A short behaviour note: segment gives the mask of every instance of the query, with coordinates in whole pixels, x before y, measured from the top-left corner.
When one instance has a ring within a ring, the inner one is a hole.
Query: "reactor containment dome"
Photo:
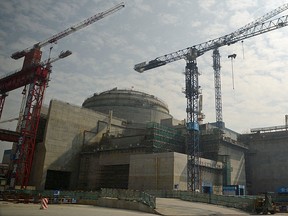
[[[98,94],[96,93],[92,96],[88,98],[83,102],[82,107],[90,109],[99,112],[107,114],[112,110],[113,112],[113,116],[127,120],[127,122],[136,123],[140,123],[155,122],[160,123],[161,119],[167,119],[173,117],[169,114],[169,110],[167,104],[154,96],[138,91],[133,90],[121,89],[114,88],[114,89],[109,90]]]

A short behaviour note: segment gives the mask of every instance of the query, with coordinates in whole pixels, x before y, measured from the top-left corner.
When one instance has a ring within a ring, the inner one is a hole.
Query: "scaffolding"
[[[172,152],[185,153],[185,130],[177,129],[170,127],[165,126],[158,123],[152,122],[148,122],[144,127],[140,128],[127,128],[121,135],[107,134],[103,134],[101,141],[97,145],[97,143],[90,145],[83,145],[83,151],[87,152],[91,151],[95,152],[110,151],[140,151],[148,153],[167,152]]]
[[[153,152],[175,152],[184,153],[185,151],[185,137],[182,131],[174,128],[165,126],[158,123],[152,122],[151,122],[146,125],[146,132],[145,141],[146,145],[150,146]]]
[[[222,136],[221,131],[215,130],[214,130],[210,132],[212,133],[202,133],[201,138],[201,144],[200,149],[201,155],[202,157],[216,161],[218,161],[218,157],[220,146],[220,141]]]

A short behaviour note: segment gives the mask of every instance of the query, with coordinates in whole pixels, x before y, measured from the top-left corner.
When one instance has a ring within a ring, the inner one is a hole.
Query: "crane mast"
[[[199,96],[200,90],[198,76],[198,69],[196,59],[192,58],[188,58],[186,61],[185,76],[185,93],[187,101],[186,111],[187,115],[187,133],[186,142],[187,162],[187,170],[190,170],[187,173],[187,179],[193,179],[193,181],[187,181],[187,186],[193,191],[199,190],[200,171],[199,168],[200,161],[199,148],[200,131],[199,128],[198,119],[200,111],[199,108]]]
[[[220,60],[220,56],[219,49],[217,48],[213,50],[213,54],[212,56],[213,60],[214,78],[215,96],[215,101],[216,119],[216,126],[219,128],[223,128],[224,126],[223,118],[222,113],[222,103],[221,84],[221,75],[220,71],[221,69]]]
[[[78,23],[43,41],[35,44],[31,47],[14,53],[10,56],[14,59],[19,59],[24,57],[23,65],[21,70],[7,76],[0,78],[0,118],[2,113],[6,96],[8,92],[23,86],[28,86],[26,102],[24,106],[24,111],[19,126],[20,137],[17,143],[13,145],[13,158],[10,167],[10,172],[9,176],[10,182],[10,187],[14,189],[15,185],[21,185],[21,188],[25,188],[28,184],[29,179],[32,166],[36,140],[36,136],[40,117],[40,113],[44,96],[45,90],[49,81],[49,77],[51,72],[51,64],[56,61],[70,55],[72,51],[61,52],[58,57],[41,62],[42,51],[40,49],[48,44],[55,43],[59,40],[79,30],[84,28],[105,17],[119,10],[124,7],[124,3],[120,3],[109,9],[103,12],[95,14],[95,15]]]
[[[216,116],[216,120],[221,124],[222,120],[221,84],[220,75],[220,56],[218,48],[226,45],[230,45],[243,40],[271,31],[284,27],[288,25],[288,16],[284,16],[270,21],[264,22],[266,20],[280,13],[288,8],[288,4],[285,4],[250,23],[230,34],[196,45],[161,56],[147,62],[143,62],[135,65],[133,69],[140,73],[145,71],[165,65],[169,63],[183,59],[186,61],[185,74],[185,93],[187,100],[187,106],[186,110],[187,116],[187,139],[186,143],[187,157],[187,185],[188,189],[193,191],[200,190],[199,156],[199,136],[200,134],[199,129],[198,116],[200,112],[198,107],[199,103],[200,88],[198,82],[198,76],[199,76],[196,59],[208,51],[213,50],[213,64],[215,83],[215,91],[216,112],[220,110],[219,116]]]
[[[13,153],[12,172],[10,178],[10,187],[14,188],[16,184],[20,184],[22,188],[26,187],[28,183],[30,175],[33,159],[36,141],[37,130],[39,125],[40,113],[44,97],[44,93],[49,81],[49,75],[50,75],[52,66],[51,65],[52,61],[50,62],[45,62],[40,64],[32,69],[27,70],[33,72],[31,80],[29,80],[27,97],[25,106],[21,121],[19,125],[20,131],[20,137],[17,144],[13,146]],[[61,56],[61,53],[58,58],[53,59],[53,62],[66,57],[72,53],[68,50],[66,55]]]
[[[222,103],[221,82],[221,75],[220,54],[218,48],[213,49],[213,56],[212,54],[213,62],[214,77],[215,97],[215,107],[216,121],[216,125],[219,129],[224,128],[223,116],[222,111]],[[249,29],[253,28],[254,26],[258,25],[288,9],[288,4],[284,4],[251,22],[242,27],[235,31],[230,34],[229,37],[232,38],[236,37],[242,34]]]

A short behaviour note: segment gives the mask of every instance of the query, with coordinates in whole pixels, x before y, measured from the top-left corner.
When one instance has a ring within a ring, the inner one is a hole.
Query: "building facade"
[[[29,185],[34,185],[36,189],[79,190],[96,190],[102,188],[117,188],[145,190],[165,189],[170,190],[187,190],[187,179],[186,130],[185,121],[180,121],[172,118],[165,103],[153,96],[136,91],[113,89],[103,93],[94,95],[83,103],[83,108],[64,102],[55,100],[51,101],[47,112],[41,119],[38,142],[36,146],[31,175]],[[211,124],[201,125],[201,139],[200,177],[201,191],[209,193],[222,193],[221,187],[229,185],[245,185],[245,160],[244,153],[247,149],[246,146],[237,141],[237,133],[227,129],[220,131]]]
[[[287,129],[282,130],[266,131],[260,131],[253,133],[242,135],[241,138],[248,146],[248,150],[246,156],[247,187],[248,193],[251,194],[256,194],[266,192],[281,192],[281,188],[288,188],[288,175],[287,171],[288,163],[287,157],[288,153],[288,133]]]

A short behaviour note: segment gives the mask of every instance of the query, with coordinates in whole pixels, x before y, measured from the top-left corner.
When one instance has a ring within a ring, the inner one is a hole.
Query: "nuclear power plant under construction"
[[[36,147],[28,185],[34,186],[37,190],[97,190],[101,188],[111,188],[145,190],[187,190],[187,154],[185,122],[174,119],[165,103],[154,96],[139,91],[114,88],[99,94],[95,94],[84,101],[82,108],[62,101],[52,100],[48,108],[42,107]],[[285,147],[288,137],[287,127],[276,127],[255,129],[249,134],[239,134],[225,127],[220,130],[214,123],[200,124],[201,137],[200,156],[200,190],[205,193],[242,195],[247,194],[255,194],[265,191],[276,191],[286,185],[287,174],[284,169],[288,164],[286,159],[287,151]],[[17,143],[15,143],[11,152],[15,151]],[[278,160],[273,160],[276,156]]]
[[[282,196],[280,200],[288,204],[288,176],[287,170],[288,114],[285,125],[251,129],[250,133],[240,134],[226,127],[222,117],[222,112],[219,47],[228,45],[287,26],[288,15],[271,21],[266,21],[288,8],[288,4],[279,7],[230,34],[134,65],[134,70],[141,73],[182,59],[186,61],[185,72],[185,87],[183,91],[187,100],[186,109],[187,119],[177,119],[172,115],[166,102],[153,95],[133,89],[115,88],[102,92],[98,92],[84,100],[81,107],[54,98],[48,105],[43,105],[44,94],[49,81],[53,63],[71,55],[71,51],[63,51],[55,58],[49,58],[45,61],[41,61],[42,47],[53,43],[123,8],[125,3],[121,3],[103,12],[95,15],[31,47],[15,53],[10,57],[17,59],[24,57],[22,69],[0,79],[0,118],[3,110],[5,99],[10,91],[23,87],[23,98],[16,131],[0,129],[0,140],[13,142],[12,150],[6,150],[0,168],[0,192],[17,189],[24,190],[29,188],[33,191],[57,191],[66,191],[103,191],[112,189],[130,191],[140,191],[146,194],[171,191],[176,194],[184,191],[186,195],[205,195],[210,204],[213,199],[212,194],[221,197],[226,197],[226,201],[232,197],[250,199],[250,195],[255,195],[265,192],[265,204],[268,191]],[[215,87],[215,99],[216,121],[211,123],[202,122],[205,116],[202,112],[202,93],[198,80],[199,74],[196,58],[213,49],[213,64]],[[241,209],[254,205],[247,201],[239,203]],[[227,57],[235,60],[236,53]],[[155,199],[149,206],[155,208]],[[274,208],[270,213],[275,212]]]

